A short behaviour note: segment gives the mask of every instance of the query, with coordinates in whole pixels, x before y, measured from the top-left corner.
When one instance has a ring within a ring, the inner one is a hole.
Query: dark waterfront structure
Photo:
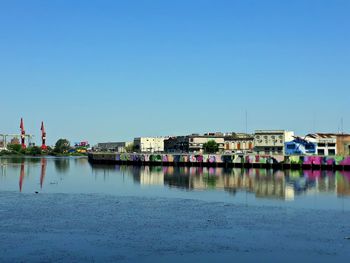
[[[224,137],[222,133],[206,133],[208,134],[201,135],[197,134],[193,134],[185,136],[179,136],[171,137],[164,141],[164,151],[167,153],[182,153],[195,152],[199,152],[203,151],[203,144],[204,144],[211,140],[215,141],[218,145],[219,150],[221,153],[224,149]]]
[[[225,167],[263,168],[288,169],[311,169],[334,170],[350,170],[350,156],[346,157],[338,156],[295,156],[273,155],[257,155],[251,154],[247,155],[239,154],[138,154],[116,153],[89,153],[88,157],[90,162],[95,163],[123,164],[138,165],[152,165],[175,166],[190,166]]]
[[[175,137],[171,137],[164,141],[164,151],[170,153],[184,153],[189,151],[189,140],[188,136],[173,136]]]

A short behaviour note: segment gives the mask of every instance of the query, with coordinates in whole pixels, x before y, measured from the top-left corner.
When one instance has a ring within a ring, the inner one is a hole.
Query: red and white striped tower
[[[20,126],[21,132],[21,143],[22,149],[25,149],[26,148],[25,139],[25,132],[23,118],[21,118]]]
[[[41,125],[42,139],[42,144],[41,148],[42,150],[46,150],[47,149],[46,142],[46,132],[44,127],[44,123],[42,121]]]

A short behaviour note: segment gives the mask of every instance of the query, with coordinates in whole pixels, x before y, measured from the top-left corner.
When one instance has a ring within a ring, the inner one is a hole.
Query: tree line
[[[53,148],[49,146],[48,145],[47,149],[42,149],[41,147],[37,146],[30,146],[26,148],[22,148],[21,144],[8,144],[5,150],[0,151],[0,156],[11,155],[27,155],[31,156],[50,155],[54,156],[67,155],[84,155],[82,154],[78,154],[74,152],[69,152],[72,148],[69,141],[66,139],[62,139],[62,138],[58,140],[57,141]]]

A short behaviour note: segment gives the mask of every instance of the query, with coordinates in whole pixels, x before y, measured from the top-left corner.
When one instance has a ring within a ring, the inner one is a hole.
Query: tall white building
[[[285,143],[288,142],[292,141],[294,138],[294,132],[292,131],[280,130],[256,130],[254,136],[254,151],[260,154],[277,154],[281,155],[285,154]]]
[[[136,148],[138,152],[151,152],[149,153],[156,152],[163,152],[164,150],[164,142],[165,138],[163,137],[139,137],[134,139],[134,144],[135,150]]]

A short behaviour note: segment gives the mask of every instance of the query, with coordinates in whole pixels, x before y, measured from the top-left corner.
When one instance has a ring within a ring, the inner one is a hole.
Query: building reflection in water
[[[238,191],[242,191],[254,193],[257,198],[268,198],[286,200],[293,200],[296,195],[315,193],[335,193],[339,196],[350,195],[350,172],[344,171],[339,171],[335,172],[331,171],[309,170],[302,171],[287,170],[283,171],[279,170],[259,169],[216,168],[196,167],[161,167],[119,166],[114,166],[114,170],[122,171],[126,175],[132,175],[134,181],[142,185],[162,185],[189,190],[209,190],[214,189],[226,191],[233,195]],[[99,169],[103,167],[93,165],[93,169]]]
[[[336,174],[336,187],[338,196],[350,196],[350,172],[348,171],[343,171]]]
[[[297,196],[303,194],[323,193],[336,195],[340,197],[345,196],[350,196],[350,171],[339,171],[335,172],[331,171],[309,170],[300,171],[298,170],[284,170],[286,171],[263,169],[215,168],[197,167],[171,167],[151,166],[153,167],[131,166],[92,165],[93,174],[97,176],[102,172],[105,177],[115,175],[132,178],[132,182],[142,185],[151,185],[166,186],[170,188],[179,188],[187,190],[197,190],[201,191],[208,190],[221,190],[226,191],[233,196],[240,191],[253,193],[258,198],[269,198],[285,200],[292,200]],[[41,190],[45,187],[44,183],[49,160],[45,158],[37,158],[30,161],[23,159],[20,161],[7,159],[7,161],[1,160],[1,175],[7,177],[7,168],[13,169],[18,176],[19,173],[19,191],[23,191],[25,186],[25,178],[32,174],[40,183]],[[75,168],[75,164],[70,170],[70,159],[56,159],[50,162],[53,163],[57,174],[68,174]],[[40,172],[36,169],[28,169],[33,167],[32,162],[40,164]],[[74,160],[78,166],[85,165],[86,161],[78,160]]]
[[[164,185],[164,175],[162,167],[151,167],[147,166],[149,167],[144,167],[144,169],[140,169],[140,184],[143,185]]]

